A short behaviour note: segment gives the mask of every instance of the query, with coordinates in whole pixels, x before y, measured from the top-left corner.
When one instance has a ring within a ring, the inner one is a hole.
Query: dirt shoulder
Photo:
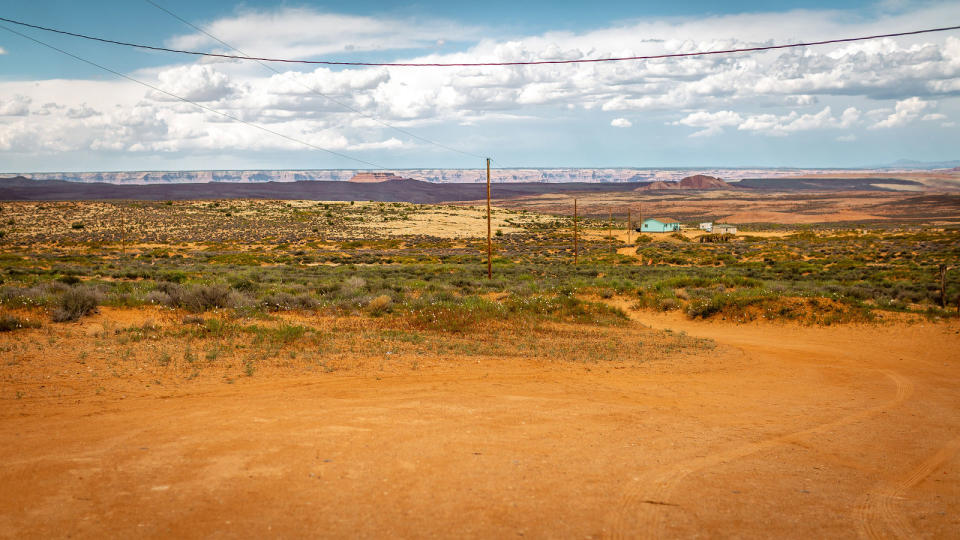
[[[0,415],[0,536],[327,536],[331,537],[454,536],[616,537],[726,535],[794,537],[919,535],[950,538],[960,532],[960,463],[957,458],[960,327],[955,323],[817,328],[763,323],[744,325],[691,321],[669,314],[639,312],[630,328],[640,336],[647,327],[717,341],[716,349],[644,362],[559,362],[448,355],[423,359],[419,369],[357,369],[334,372],[259,372],[256,377],[165,384],[165,392],[12,398],[8,366]],[[60,355],[68,356],[70,343],[57,343]],[[62,356],[46,359],[64,371]]]

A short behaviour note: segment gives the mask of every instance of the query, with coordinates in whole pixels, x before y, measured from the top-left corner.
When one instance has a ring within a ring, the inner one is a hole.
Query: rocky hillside
[[[706,175],[698,174],[692,176],[684,177],[679,182],[657,181],[652,182],[637,189],[639,191],[674,190],[674,189],[695,190],[726,189],[731,189],[733,186],[719,178]]]

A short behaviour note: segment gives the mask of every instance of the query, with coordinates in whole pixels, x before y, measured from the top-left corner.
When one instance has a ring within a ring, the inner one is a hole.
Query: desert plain
[[[2,202],[0,313],[0,537],[281,537],[780,537],[951,538],[960,535],[960,329],[958,317],[960,226],[956,194],[870,192],[799,198],[786,194],[743,202],[743,194],[584,194],[575,224],[568,195],[540,195],[495,201],[492,279],[487,279],[485,209],[472,203],[430,205],[383,202],[246,200],[38,202]],[[670,215],[693,225],[707,219],[738,224],[738,235],[701,243],[702,231],[638,235],[627,223],[630,217]]]

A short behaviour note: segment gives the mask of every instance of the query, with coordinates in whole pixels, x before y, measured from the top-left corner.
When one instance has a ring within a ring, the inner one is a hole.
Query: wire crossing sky
[[[883,165],[899,159],[942,161],[958,159],[954,146],[960,109],[960,36],[952,24],[960,20],[956,2],[805,4],[770,6],[759,2],[645,4],[615,1],[601,8],[569,5],[549,9],[540,1],[512,7],[510,19],[498,20],[493,0],[488,18],[476,17],[475,7],[428,1],[409,5],[363,1],[292,7],[283,2],[102,2],[93,6],[55,0],[4,6],[0,18],[94,38],[199,54],[177,54],[112,45],[27,27],[17,32],[88,61],[88,65],[10,33],[0,32],[0,160],[7,171],[145,169],[284,168],[355,168],[358,161],[397,168],[476,167],[481,155],[515,166],[570,167],[636,167],[751,166],[850,167]],[[260,65],[241,57],[286,61]],[[125,78],[117,79],[92,66],[103,66]]]
[[[110,44],[163,52],[208,57],[265,62],[342,66],[387,67],[467,67],[516,66],[618,62],[733,54],[856,42],[886,38],[900,37],[958,30],[960,25],[865,36],[840,38],[816,41],[752,47],[639,56],[568,59],[489,62],[429,63],[371,62],[324,60],[306,60],[260,57],[245,54],[237,55],[181,50],[113,40],[36,25],[0,17],[0,21],[59,34]],[[232,49],[229,45],[201,29],[193,27],[199,31]]]

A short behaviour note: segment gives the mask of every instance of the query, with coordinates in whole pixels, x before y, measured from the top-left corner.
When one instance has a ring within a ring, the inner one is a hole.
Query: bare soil
[[[69,341],[58,341],[48,356],[6,368],[0,389],[0,537],[262,537],[266,536],[383,537],[791,537],[960,537],[960,356],[960,327],[957,322],[828,327],[688,321],[675,314],[632,313],[636,333],[648,326],[716,340],[717,349],[641,363],[553,362],[451,357],[426,359],[424,368],[282,374],[222,380],[164,381],[159,391],[94,393],[77,363],[62,360],[77,353]],[[151,314],[135,310],[108,312],[116,324],[141,324]],[[70,327],[80,334],[103,332],[103,316]],[[75,380],[76,392],[52,395],[41,390],[44,385],[66,385]],[[13,357],[20,338],[5,338],[4,365]],[[38,387],[14,396],[25,380]]]
[[[960,212],[960,194],[953,192],[924,192],[840,191],[813,193],[767,192],[715,190],[707,191],[652,192],[544,194],[500,199],[495,202],[502,208],[566,215],[573,215],[573,197],[577,198],[580,215],[604,219],[611,213],[620,221],[624,221],[629,210],[634,224],[645,218],[670,218],[688,222],[710,221],[740,224],[755,223],[797,224],[867,222],[902,223],[907,220],[947,223],[957,223]]]

